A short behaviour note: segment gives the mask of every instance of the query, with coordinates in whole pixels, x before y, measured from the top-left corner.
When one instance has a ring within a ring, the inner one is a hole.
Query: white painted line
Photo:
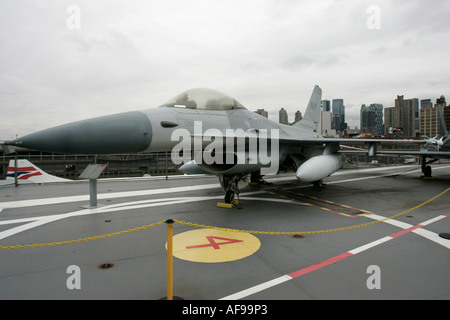
[[[40,199],[22,200],[6,202],[0,203],[4,209],[17,208],[35,206],[46,205],[66,203],[72,202],[76,202],[89,201],[89,194],[84,196],[74,196],[66,197],[48,198]]]
[[[421,227],[411,231],[417,234],[443,246],[450,249],[450,241],[442,238],[437,234],[426,230],[422,228],[422,227],[430,224],[440,220],[446,217],[445,215],[441,215],[426,221],[420,224]],[[409,229],[414,227],[413,225],[406,223],[394,219],[390,219],[382,222],[404,229]],[[373,214],[372,215],[368,215],[364,216],[375,220],[382,220],[387,218],[379,215]]]
[[[46,217],[46,216],[42,217],[36,217],[28,218],[12,219],[8,220],[0,221],[0,225],[16,224],[21,223],[32,222],[40,219]]]
[[[390,224],[397,227],[404,229],[407,229],[413,226],[413,225],[406,223],[393,219],[389,219],[385,221],[382,222],[385,223]],[[388,218],[383,216],[375,214],[370,214],[372,215],[366,215],[365,217],[379,221]]]
[[[21,225],[7,230],[2,232],[0,232],[0,240],[4,239],[8,237],[27,230],[55,221],[61,219],[57,217],[52,218],[50,217],[45,217],[47,218],[37,220],[24,225]]]
[[[244,298],[248,296],[267,289],[285,282],[294,279],[288,275],[284,275],[280,277],[266,282],[256,286],[250,288],[231,295],[225,297],[218,300],[236,300]]]
[[[421,228],[411,231],[425,238],[430,240],[447,248],[448,249],[450,249],[450,240],[449,240],[442,238],[437,234],[433,232]]]
[[[208,184],[206,185],[190,186],[171,188],[158,189],[142,190],[122,192],[112,193],[108,193],[98,194],[97,199],[110,199],[128,197],[139,196],[143,196],[163,194],[169,194],[179,192],[191,191],[208,189],[215,188],[220,188],[220,184]],[[47,205],[64,203],[75,202],[89,201],[89,195],[80,195],[78,196],[59,197],[39,199],[27,200],[12,201],[0,203],[0,206],[5,209],[26,207],[33,206]]]
[[[355,255],[361,252],[365,251],[374,247],[378,245],[393,239],[393,238],[389,236],[385,236],[387,237],[382,238],[367,244],[354,249],[347,252],[354,254]]]
[[[444,215],[440,215],[440,216],[433,218],[422,223],[421,224],[422,226],[426,226],[427,225],[435,222],[440,220],[444,218],[446,218],[446,216]]]

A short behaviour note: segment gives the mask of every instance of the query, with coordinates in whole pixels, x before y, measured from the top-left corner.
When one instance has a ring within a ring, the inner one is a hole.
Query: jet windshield
[[[239,102],[232,98],[222,93],[215,90],[209,89],[202,88],[198,89],[192,89],[184,92],[178,95],[161,106],[176,107],[181,107],[193,109],[212,110],[223,110],[242,109],[246,109]]]

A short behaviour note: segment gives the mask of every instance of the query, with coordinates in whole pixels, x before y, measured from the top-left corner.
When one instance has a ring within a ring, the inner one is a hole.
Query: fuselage
[[[253,132],[259,135],[262,130],[272,131],[277,129],[280,141],[284,139],[297,140],[320,137],[315,132],[296,126],[288,126],[277,123],[248,110],[233,98],[211,89],[191,89],[179,95],[157,108],[116,114],[93,118],[62,125],[36,132],[9,142],[8,144],[36,150],[59,153],[80,154],[104,154],[150,152],[171,151],[178,142],[174,137],[174,132],[183,130],[193,136],[218,134],[224,136],[231,130],[240,130],[249,134]],[[280,148],[281,153],[285,152]]]
[[[170,151],[178,142],[178,140],[173,141],[174,131],[182,129],[187,130],[193,136],[199,133],[199,125],[201,125],[201,133],[205,138],[216,133],[220,136],[226,137],[227,132],[236,132],[241,129],[244,132],[254,132],[257,134],[260,129],[267,130],[270,135],[270,130],[278,130],[280,139],[287,138],[287,139],[316,138],[320,136],[313,132],[305,130],[300,127],[289,126],[277,123],[258,114],[249,111],[245,109],[239,109],[223,111],[221,110],[198,110],[164,106],[159,108],[141,111],[148,117],[151,124],[152,132],[152,139],[149,145],[144,151]]]

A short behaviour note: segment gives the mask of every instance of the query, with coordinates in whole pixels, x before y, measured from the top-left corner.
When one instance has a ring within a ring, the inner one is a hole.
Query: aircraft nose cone
[[[25,136],[9,142],[8,144],[36,150],[59,153],[102,154],[138,152],[144,151],[150,144],[152,137],[152,130],[150,122],[147,116],[143,112],[135,111],[89,119],[71,123],[47,129]]]

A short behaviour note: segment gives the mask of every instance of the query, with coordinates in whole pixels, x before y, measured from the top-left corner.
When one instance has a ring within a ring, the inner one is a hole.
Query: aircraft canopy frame
[[[224,110],[243,109],[247,109],[233,98],[218,91],[212,89],[202,88],[198,88],[185,91],[171,99],[160,107],[176,107],[193,109],[208,110]]]

